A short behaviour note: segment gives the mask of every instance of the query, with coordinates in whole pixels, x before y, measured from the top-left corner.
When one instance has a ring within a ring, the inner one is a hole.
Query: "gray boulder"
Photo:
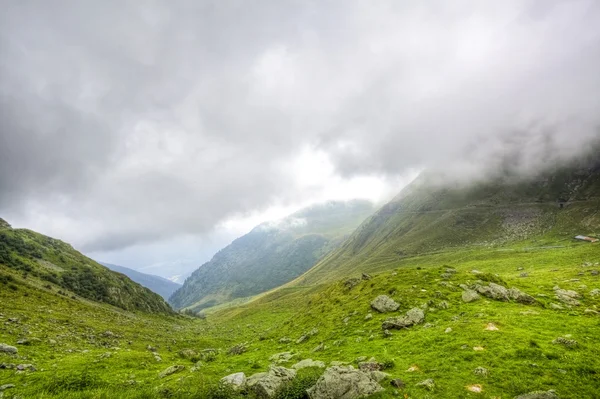
[[[468,289],[462,292],[462,299],[465,303],[469,303],[480,299],[480,296],[475,291]]]
[[[513,287],[508,290],[508,294],[510,298],[511,299],[517,302],[525,304],[532,304],[536,302],[535,298],[523,292],[518,289]]]
[[[246,382],[246,377],[244,373],[243,372],[239,372],[237,373],[231,374],[222,378],[220,381],[222,384],[231,386],[235,390],[242,389]]]
[[[159,378],[163,378],[170,375],[174,374],[181,371],[185,369],[185,366],[181,365],[173,365],[164,370],[159,374]]]
[[[268,399],[273,398],[278,389],[284,384],[294,379],[296,375],[296,370],[284,368],[285,367],[274,366],[268,372],[255,374],[249,377],[246,382],[246,386],[252,390],[260,399]]]
[[[478,293],[487,297],[495,300],[508,301],[509,299],[509,295],[508,290],[504,287],[500,285],[494,283],[491,283],[487,286],[476,285],[476,289]]]
[[[568,290],[560,289],[557,285],[554,289],[555,295],[558,300],[568,305],[573,306],[579,306],[580,304],[577,298],[580,298],[580,294],[577,292],[572,290]]]
[[[16,347],[12,346],[2,343],[0,343],[0,351],[1,353],[16,354],[18,353],[18,349]]]
[[[559,396],[552,390],[548,390],[550,391],[536,391],[520,395],[514,398],[515,399],[559,399]]]
[[[314,361],[311,359],[305,359],[293,365],[292,368],[298,370],[300,369],[312,367],[325,368],[325,363],[321,361]]]
[[[10,389],[15,387],[15,385],[13,384],[5,384],[0,386],[0,392],[3,392],[5,390]]]
[[[392,299],[386,295],[380,295],[374,299],[371,303],[371,307],[381,313],[392,312],[398,310],[399,304]]]
[[[309,398],[314,399],[351,399],[360,398],[371,395],[384,390],[381,386],[371,374],[355,369],[351,366],[345,367],[334,366],[326,369],[324,373],[313,387],[307,390]]]
[[[414,325],[424,323],[425,315],[422,309],[418,308],[414,308],[409,310],[404,317],[400,317],[388,318],[383,322],[382,327],[384,330],[393,329],[397,329],[408,328]]]

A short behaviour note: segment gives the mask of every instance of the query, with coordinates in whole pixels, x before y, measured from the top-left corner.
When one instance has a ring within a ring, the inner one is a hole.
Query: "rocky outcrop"
[[[314,386],[307,391],[309,398],[314,399],[351,399],[360,398],[380,392],[384,390],[374,377],[369,373],[354,369],[352,366],[342,367],[334,366],[327,369]]]
[[[422,309],[418,308],[413,308],[407,312],[405,316],[401,317],[395,317],[386,319],[382,324],[382,328],[385,330],[390,329],[399,329],[408,328],[414,325],[424,323],[425,315]]]
[[[246,383],[246,377],[244,373],[243,372],[239,372],[237,373],[231,374],[222,378],[220,381],[222,384],[231,386],[234,390],[238,390],[242,388],[243,388]]]
[[[12,346],[2,343],[0,343],[0,353],[16,354],[18,353],[18,349],[16,347]]]
[[[557,285],[553,288],[556,298],[563,303],[570,306],[579,306],[581,303],[577,300],[580,298],[580,294],[577,292],[572,290],[568,290],[560,289]]]
[[[383,313],[392,312],[398,310],[399,304],[392,299],[386,295],[380,295],[374,299],[370,304],[373,309],[379,311],[377,312]]]
[[[159,374],[159,378],[163,378],[170,375],[174,374],[181,371],[185,369],[185,366],[181,365],[173,365],[164,370]]]
[[[465,303],[469,303],[480,299],[480,297],[478,293],[472,290],[468,289],[462,292],[462,299]]]
[[[550,391],[536,391],[520,395],[514,398],[515,399],[559,399],[559,396],[552,390],[548,390]]]
[[[300,369],[312,367],[325,368],[325,363],[321,361],[314,361],[311,359],[305,359],[293,365],[292,368],[298,370]]]
[[[268,372],[255,374],[251,376],[247,379],[246,386],[256,394],[260,399],[268,399],[273,398],[278,389],[284,384],[294,379],[296,375],[296,370],[276,366],[271,368]]]

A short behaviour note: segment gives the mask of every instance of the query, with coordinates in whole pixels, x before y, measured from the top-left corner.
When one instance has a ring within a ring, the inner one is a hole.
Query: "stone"
[[[273,366],[268,372],[255,374],[249,377],[246,382],[246,386],[250,389],[261,399],[268,399],[273,398],[281,386],[295,378],[296,374],[296,370],[286,368],[278,366]]]
[[[370,280],[372,278],[369,274],[365,273],[362,273],[362,277],[361,275],[362,280]]]
[[[401,317],[389,318],[383,322],[382,327],[384,330],[391,329],[397,329],[408,328],[414,325],[423,323],[425,316],[424,312],[419,308],[413,308],[407,312],[405,316]]]
[[[283,353],[278,353],[273,355],[269,357],[269,361],[277,363],[281,363],[286,362],[292,359],[295,355],[290,352],[281,352]]]
[[[360,279],[356,278],[350,278],[344,282],[344,286],[349,290],[353,288],[355,286],[360,282]]]
[[[594,289],[590,291],[590,296],[594,297],[596,296],[600,296],[600,289]]]
[[[488,323],[485,328],[486,331],[497,331],[500,329],[493,323]]]
[[[480,299],[480,296],[475,291],[468,289],[464,291],[463,290],[462,297],[463,302],[468,303],[473,302]]]
[[[345,367],[338,367],[334,366],[326,369],[324,373],[313,387],[306,391],[310,399],[353,399],[365,397],[383,391],[383,387],[375,380],[371,374],[355,369],[351,366]]]
[[[555,293],[555,297],[561,302],[571,306],[579,306],[580,302],[576,299],[580,298],[580,294],[578,292],[571,290],[567,290],[561,289],[557,286],[553,288]]]
[[[373,316],[371,315],[373,314],[369,313],[365,316],[365,320],[371,320]]]
[[[1,353],[16,354],[18,353],[18,349],[16,347],[12,346],[2,343],[0,343],[0,351]]]
[[[184,349],[179,352],[179,354],[180,356],[186,359],[190,359],[196,356],[197,356],[197,354],[194,350],[190,349]]]
[[[163,378],[168,376],[179,372],[185,369],[185,366],[181,365],[173,365],[164,370],[159,374],[159,378]]]
[[[520,273],[520,277],[527,277],[530,275],[526,272],[522,272],[524,273]]]
[[[30,364],[20,364],[16,366],[16,369],[19,371],[27,371],[25,370],[32,371],[37,371],[36,367],[34,365]]]
[[[536,301],[534,297],[523,292],[518,289],[513,287],[508,290],[508,292],[509,298],[517,302],[525,304],[534,304]]]
[[[448,327],[449,328],[446,328],[444,332],[446,333],[450,333],[452,332],[452,328]]]
[[[564,337],[559,337],[552,341],[553,344],[560,344],[566,346],[570,348],[576,347],[578,344],[579,343],[575,340]]]
[[[221,383],[227,385],[231,386],[234,390],[238,390],[244,387],[244,386],[246,382],[246,377],[244,373],[242,372],[237,372],[224,377],[220,380]]]
[[[474,374],[480,376],[486,377],[490,374],[489,373],[488,369],[485,368],[480,366],[481,367],[477,367],[474,371]]]
[[[398,389],[402,389],[405,385],[403,381],[400,379],[392,379],[390,382],[393,387]]]
[[[367,362],[362,362],[358,363],[358,366],[359,370],[367,372],[368,371],[378,371],[383,369],[383,365],[375,361],[369,361]]]
[[[299,344],[307,340],[309,337],[305,334],[306,335],[302,335],[301,337],[296,340],[296,344]]]
[[[381,313],[392,312],[398,310],[399,304],[392,299],[386,295],[380,295],[374,299],[371,303],[371,307]]]
[[[585,314],[598,315],[600,314],[600,312],[597,311],[593,309],[588,308],[587,307],[584,311]]]
[[[490,284],[487,286],[476,285],[476,291],[480,294],[492,299],[496,300],[507,301],[509,300],[509,295],[508,290],[504,287],[498,284],[492,283],[488,283]]]
[[[433,379],[427,379],[425,380],[420,382],[415,385],[418,386],[426,388],[426,389],[431,391],[431,390],[435,389],[435,383]]]
[[[322,361],[315,361],[311,359],[305,359],[297,363],[292,366],[293,369],[298,370],[311,367],[324,368],[325,368],[325,363]]]
[[[559,399],[559,397],[556,393],[555,391],[551,390],[547,391],[536,391],[520,395],[515,397],[514,399]]]
[[[373,370],[375,371],[371,371],[370,374],[371,378],[377,382],[380,382],[390,376],[386,373],[378,370]]]
[[[14,388],[16,386],[13,384],[5,384],[0,386],[0,392],[2,392],[8,389]]]
[[[600,271],[596,270],[593,270],[589,273],[593,276],[598,276],[600,273]]]
[[[281,337],[283,338],[279,339],[279,343],[290,343],[292,340],[290,338],[286,337]]]
[[[448,302],[446,301],[441,301],[438,305],[437,307],[440,309],[448,309],[450,306]]]
[[[317,347],[313,348],[312,352],[314,353],[315,352],[320,352],[324,350],[325,348],[325,347],[324,343],[320,343]]]
[[[237,344],[229,349],[228,352],[231,355],[239,355],[245,353],[247,350],[247,346],[244,344]]]
[[[550,306],[551,309],[556,310],[563,310],[564,308],[564,307],[560,305],[555,303],[551,303]]]

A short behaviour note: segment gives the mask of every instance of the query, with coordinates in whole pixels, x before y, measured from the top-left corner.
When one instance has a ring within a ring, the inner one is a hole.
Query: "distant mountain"
[[[26,283],[37,289],[49,290],[76,300],[83,298],[88,300],[105,303],[127,310],[136,310],[155,313],[174,313],[169,305],[157,294],[134,282],[126,276],[112,271],[80,253],[64,242],[26,229],[14,229],[4,220],[0,218],[0,275],[19,274]]]
[[[373,203],[361,200],[344,202],[333,201],[303,209],[279,221],[261,224],[220,251],[208,262],[203,265],[188,277],[181,288],[172,295],[169,301],[176,308],[191,307],[197,310],[213,306],[236,299],[258,294],[291,281],[313,266],[319,259],[336,247],[368,216],[374,211]]]
[[[116,272],[121,273],[127,276],[132,280],[162,296],[166,300],[182,285],[171,281],[162,277],[143,273],[126,267],[102,262],[98,262],[101,264]]]
[[[329,282],[362,272],[375,272],[392,268],[400,259],[451,250],[509,245],[526,241],[528,246],[542,245],[546,242],[571,241],[576,234],[600,235],[600,165],[599,150],[587,156],[582,156],[566,165],[558,165],[528,177],[523,177],[502,173],[481,182],[457,183],[434,172],[424,173],[369,218],[337,249],[326,256],[313,268],[293,283],[300,285],[311,285]]]

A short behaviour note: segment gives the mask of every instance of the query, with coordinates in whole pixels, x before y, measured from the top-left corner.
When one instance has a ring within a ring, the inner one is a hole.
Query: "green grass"
[[[14,345],[20,338],[27,338],[31,345],[19,345],[19,359],[0,353],[0,363],[33,363],[39,371],[16,374],[14,370],[0,370],[0,384],[12,383],[17,386],[4,394],[36,398],[123,398],[234,397],[232,393],[217,391],[218,380],[227,374],[242,371],[248,375],[269,369],[269,356],[284,351],[295,351],[297,355],[288,365],[304,358],[355,363],[358,356],[374,357],[392,366],[385,371],[407,384],[400,394],[412,398],[512,397],[536,389],[554,389],[564,398],[597,398],[600,384],[600,316],[583,313],[585,308],[600,310],[600,297],[589,297],[589,290],[600,287],[600,278],[589,273],[598,267],[581,267],[584,262],[600,262],[600,246],[593,244],[577,243],[564,248],[525,250],[519,247],[450,251],[398,260],[348,291],[342,281],[317,286],[280,289],[239,306],[221,310],[204,320],[130,312],[80,299],[74,300],[55,291],[31,286],[12,270],[0,267],[2,274],[13,278],[0,286],[0,342]],[[490,274],[536,297],[539,303],[531,306],[487,300],[466,304],[461,301],[459,283],[473,282],[478,278],[469,272],[474,269]],[[390,295],[402,305],[399,313],[426,303],[435,306],[445,299],[451,306],[447,309],[428,310],[426,320],[432,327],[416,326],[407,330],[393,332],[391,338],[384,338],[380,325],[387,316],[371,311],[369,303],[378,294]],[[559,311],[550,309],[555,285],[583,293],[582,307]],[[190,371],[198,358],[188,359],[180,356],[179,351],[190,348],[197,352],[211,347],[218,350],[215,359],[204,363],[197,372]],[[580,345],[570,348],[551,343],[555,338],[570,334]],[[187,366],[182,372],[160,379],[157,374],[174,363]],[[441,275],[447,266],[458,271],[449,280],[454,286],[443,286]],[[245,342],[249,349],[241,355],[227,355],[228,348]],[[415,384],[428,378],[435,379],[436,388],[432,393]],[[483,384],[484,392],[480,394],[469,393],[464,387],[470,384]],[[295,340],[315,327],[319,332],[300,345]],[[385,392],[374,397],[394,397],[394,389],[384,380]],[[305,388],[291,387],[280,397],[292,397]],[[480,366],[489,369],[489,377],[476,376],[473,371]],[[163,361],[157,363],[147,345],[155,347]],[[485,331],[484,326],[491,322],[498,326],[500,331]],[[327,346],[323,352],[311,352],[321,341]],[[291,337],[292,343],[280,344],[281,337]],[[529,273],[529,277],[521,278],[519,266]],[[474,346],[484,346],[484,352],[473,351]],[[369,311],[374,315],[370,321],[363,320]],[[407,372],[412,365],[418,366],[418,372]],[[8,318],[18,318],[19,322],[9,322]],[[443,333],[450,326],[452,333]],[[6,288],[10,284],[18,290]]]

